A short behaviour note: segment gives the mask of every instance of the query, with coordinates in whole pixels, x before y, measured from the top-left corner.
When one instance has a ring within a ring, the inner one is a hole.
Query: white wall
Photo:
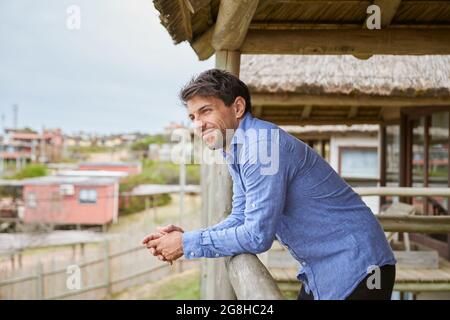
[[[330,141],[330,164],[335,171],[339,173],[339,147],[376,147],[378,151],[378,159],[377,170],[379,173],[379,143],[377,135],[370,136],[369,134],[353,134],[344,136],[340,135],[335,135],[331,136]],[[362,199],[368,206],[376,215],[379,211],[379,196],[370,196],[368,197],[362,197]]]

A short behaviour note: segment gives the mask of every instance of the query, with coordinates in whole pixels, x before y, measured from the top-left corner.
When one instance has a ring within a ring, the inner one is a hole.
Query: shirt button
[[[219,254],[217,253],[216,252],[215,257],[219,257]]]
[[[251,206],[253,207],[251,208],[253,208],[257,207],[256,206],[253,202]]]
[[[195,253],[194,252],[190,252],[191,257],[192,256],[195,256]]]
[[[300,263],[304,266],[306,266],[306,262],[305,263],[304,261]]]

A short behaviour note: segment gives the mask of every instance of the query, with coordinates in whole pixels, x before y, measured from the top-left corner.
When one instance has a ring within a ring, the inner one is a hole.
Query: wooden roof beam
[[[435,29],[431,30],[421,29],[388,29],[377,30],[350,29],[340,30],[249,30],[240,50],[243,54],[354,54],[383,54],[406,55],[440,55],[450,54],[450,29]]]
[[[312,106],[310,105],[306,105],[302,111],[302,113],[301,118],[303,119],[307,119],[309,118],[312,111]]]
[[[351,106],[349,112],[348,117],[349,119],[354,118],[355,118],[358,112],[358,106]]]
[[[193,14],[203,7],[210,4],[211,0],[184,0],[190,12]]]
[[[380,27],[383,29],[388,27],[391,23],[400,5],[401,0],[375,0],[373,5],[377,5],[380,9]],[[373,55],[355,55],[356,58],[363,59],[368,59]],[[363,29],[367,29],[367,17],[363,24]]]
[[[297,93],[265,93],[251,92],[252,96],[252,106],[273,107],[281,106],[294,107],[309,105],[314,106],[336,106],[347,107],[351,106],[364,107],[383,107],[387,108],[410,107],[448,107],[450,104],[450,97],[445,98],[429,97],[406,97],[384,96],[353,96],[332,94],[328,95],[308,95]]]
[[[181,19],[182,27],[186,36],[188,41],[192,40],[193,33],[192,31],[191,18],[191,14],[185,0],[177,0],[179,4],[180,10]]]
[[[216,51],[226,50],[233,51],[239,50],[246,37],[249,26],[258,5],[259,0],[222,0],[220,3],[219,10],[212,38],[211,44]]]

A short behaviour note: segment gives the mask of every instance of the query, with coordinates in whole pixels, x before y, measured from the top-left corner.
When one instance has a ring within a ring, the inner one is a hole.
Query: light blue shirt
[[[237,255],[243,253],[257,254],[270,249],[274,240],[278,239],[299,263],[298,279],[304,283],[307,292],[312,291],[315,299],[345,299],[368,274],[368,270],[374,266],[393,265],[396,261],[379,222],[368,207],[354,191],[332,168],[325,160],[306,144],[271,123],[260,120],[247,113],[240,123],[237,132],[233,135],[229,153],[223,152],[233,181],[232,213],[224,220],[213,227],[183,233],[184,256],[188,259],[204,257],[212,258]],[[271,163],[266,155],[273,156]],[[255,137],[254,132],[262,133]]]

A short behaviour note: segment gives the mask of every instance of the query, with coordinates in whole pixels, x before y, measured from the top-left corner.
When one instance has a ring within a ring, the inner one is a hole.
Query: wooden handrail
[[[435,196],[450,197],[450,188],[427,188],[405,187],[355,187],[354,190],[361,196],[409,196],[413,197],[422,196]]]
[[[390,215],[386,215],[376,215],[384,230],[388,232],[403,232],[426,233],[450,233],[450,216],[420,216]]]
[[[242,254],[225,259],[226,266],[231,284],[235,292],[237,299],[242,300],[283,300],[284,298],[276,282],[261,261],[254,254]]]

